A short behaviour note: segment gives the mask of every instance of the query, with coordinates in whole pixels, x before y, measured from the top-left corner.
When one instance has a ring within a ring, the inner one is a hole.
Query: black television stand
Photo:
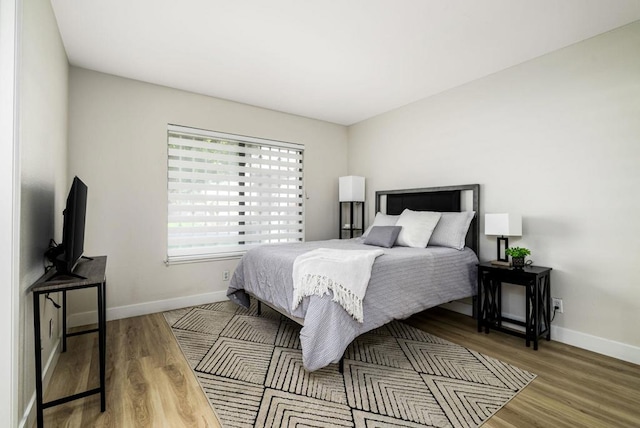
[[[95,394],[100,394],[101,413],[105,411],[106,407],[106,279],[105,275],[107,256],[97,256],[77,264],[74,273],[59,273],[52,269],[47,272],[30,287],[27,292],[33,293],[34,341],[36,375],[36,400],[37,428],[42,427],[44,420],[43,413],[45,409]],[[67,337],[91,333],[98,333],[99,361],[99,387],[91,389],[47,402],[44,402],[42,379],[41,319],[40,318],[40,297],[49,293],[62,292],[62,352],[66,352]],[[68,333],[66,320],[67,314],[67,291],[95,288],[97,296],[98,327],[86,330]]]

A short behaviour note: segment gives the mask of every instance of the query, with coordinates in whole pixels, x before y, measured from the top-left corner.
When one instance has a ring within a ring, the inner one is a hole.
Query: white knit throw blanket
[[[358,322],[363,322],[363,314],[362,301],[365,295],[371,274],[371,270],[376,258],[385,252],[381,250],[343,250],[320,248],[300,255],[295,259],[293,267],[293,310],[297,309],[304,296],[328,294],[329,290],[333,291],[333,301],[338,303]]]

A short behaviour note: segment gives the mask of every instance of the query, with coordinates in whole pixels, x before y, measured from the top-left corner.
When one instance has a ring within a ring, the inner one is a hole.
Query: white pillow
[[[378,212],[375,217],[373,224],[369,226],[365,232],[361,237],[366,237],[374,226],[394,226],[400,216],[398,215],[389,215],[379,212]]]
[[[395,226],[403,226],[397,238],[396,245],[417,248],[425,248],[441,216],[440,212],[420,211],[413,211],[406,208],[401,214]]]
[[[465,247],[466,235],[471,222],[475,215],[475,211],[466,211],[464,212],[446,212],[442,213],[441,217],[432,234],[430,239],[428,245],[441,246],[453,248],[461,250]]]

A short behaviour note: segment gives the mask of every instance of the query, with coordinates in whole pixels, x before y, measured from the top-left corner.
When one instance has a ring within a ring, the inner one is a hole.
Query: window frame
[[[240,258],[248,249],[266,244],[299,242],[304,242],[305,224],[304,145],[300,144],[170,124],[167,124],[167,164],[166,265],[175,264]],[[207,251],[195,251],[195,247],[171,245],[186,235],[185,231],[176,233],[181,228],[174,226],[176,217],[188,224],[184,228],[198,229],[195,223],[211,224],[229,222],[239,224],[227,226],[203,226],[202,229],[226,229],[229,234],[202,231],[202,237],[195,232],[187,236],[207,242],[211,245]],[[205,174],[211,176],[220,170],[232,170],[228,176],[235,174],[240,178],[246,175],[252,178],[246,181],[192,183],[196,178],[184,178],[185,182],[178,182],[179,178],[171,174],[184,176],[185,172],[175,168],[184,168],[197,175],[196,166],[205,168]],[[185,216],[172,217],[172,213],[181,208],[175,201],[182,194],[189,202],[199,198],[205,202],[208,213],[196,216],[195,210],[190,215],[205,220],[188,222]],[[189,140],[194,142],[191,149],[201,155],[186,161],[176,157],[176,139],[184,140],[179,147],[189,147]],[[238,229],[237,234],[243,234],[249,230],[261,233],[247,243],[234,238],[234,226]],[[213,212],[221,212],[224,205],[237,214],[227,216],[236,220],[225,220],[225,216],[217,217]],[[222,201],[214,195],[196,195],[198,186],[202,192],[223,192]],[[259,237],[271,234],[270,230],[281,231],[290,230],[295,232],[287,234],[274,233],[273,239]],[[243,215],[259,224],[247,225],[237,218]],[[239,241],[233,245],[216,244],[215,239]],[[248,156],[253,162],[237,162],[236,156]],[[286,211],[293,212],[284,220],[277,220]],[[259,169],[273,170],[273,179]],[[249,209],[241,211],[236,208],[248,202]],[[238,189],[244,186],[252,190],[249,195]],[[276,158],[280,150],[285,161]],[[272,194],[261,198],[255,194]],[[275,202],[273,198],[280,199],[285,202]],[[193,189],[188,189],[188,184],[194,184]],[[187,193],[180,193],[176,188],[180,188]],[[209,148],[204,146],[209,143],[214,144]],[[255,213],[270,212],[264,215]],[[282,190],[277,186],[286,186]],[[233,206],[230,201],[238,203]]]

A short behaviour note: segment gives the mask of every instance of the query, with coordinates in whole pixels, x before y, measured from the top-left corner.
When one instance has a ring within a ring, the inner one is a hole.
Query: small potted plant
[[[520,247],[513,247],[505,249],[505,255],[511,256],[512,260],[512,264],[514,268],[521,269],[525,266],[525,257],[531,254],[530,250],[526,248]]]

